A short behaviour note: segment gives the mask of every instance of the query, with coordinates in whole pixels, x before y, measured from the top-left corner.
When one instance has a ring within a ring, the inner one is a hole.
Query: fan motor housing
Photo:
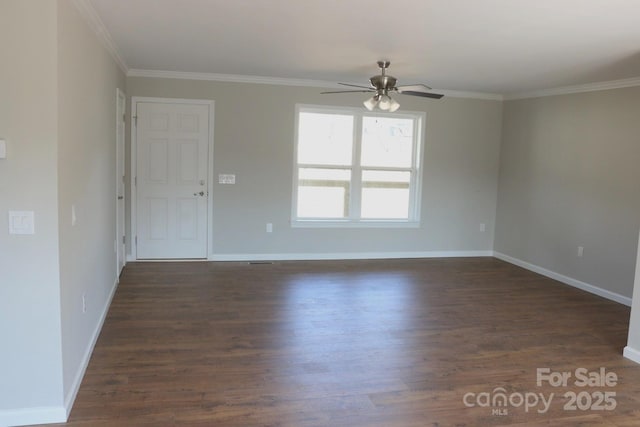
[[[380,90],[387,90],[395,88],[397,80],[395,77],[387,75],[378,75],[370,78],[370,83],[373,88]]]

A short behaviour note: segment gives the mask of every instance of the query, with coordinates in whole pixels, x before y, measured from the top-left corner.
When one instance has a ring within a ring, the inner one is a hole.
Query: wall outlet
[[[582,246],[578,246],[577,251],[577,255],[578,257],[582,257],[583,255],[584,248]]]
[[[71,225],[74,226],[75,226],[77,221],[76,210],[75,205],[72,205],[71,210]]]
[[[85,313],[86,313],[87,309],[86,302],[86,294],[83,293],[82,296],[82,312]]]
[[[271,223],[267,223],[266,226],[266,232],[268,233],[272,233],[273,231],[273,224]]]
[[[480,232],[484,232],[486,231],[486,227],[485,223],[480,223],[479,230]]]

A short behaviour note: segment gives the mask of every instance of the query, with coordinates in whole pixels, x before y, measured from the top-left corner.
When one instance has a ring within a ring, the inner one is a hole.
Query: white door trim
[[[126,127],[124,121],[124,117],[126,114],[126,95],[119,87],[116,90],[116,186],[115,190],[116,202],[116,236],[115,240],[116,260],[116,280],[118,280],[122,269],[126,263],[127,259],[126,254],[126,247],[123,238],[126,234],[126,229],[125,225],[126,221],[125,192],[124,176],[120,176],[120,173],[125,174],[125,141]],[[120,211],[121,207],[125,212],[121,215]],[[121,187],[123,191],[121,195],[120,191]],[[120,259],[122,259],[122,265],[120,265]],[[119,132],[122,128],[122,133]]]
[[[136,123],[137,105],[140,102],[179,104],[206,105],[209,107],[208,165],[207,165],[209,185],[209,191],[207,215],[207,222],[208,226],[207,237],[207,258],[211,256],[213,245],[212,239],[213,219],[213,187],[214,179],[213,163],[214,157],[214,110],[215,104],[214,100],[192,99],[170,98],[140,97],[134,96],[131,101],[131,110],[130,114],[131,120],[131,160],[130,164],[131,170],[131,177],[130,181],[131,189],[131,213],[130,217],[131,241],[131,251],[133,259],[137,259],[137,244],[136,242],[137,230],[136,220],[137,216],[137,200],[136,181],[137,173],[136,169],[137,163],[137,159],[136,155],[137,149],[136,133],[137,129]]]

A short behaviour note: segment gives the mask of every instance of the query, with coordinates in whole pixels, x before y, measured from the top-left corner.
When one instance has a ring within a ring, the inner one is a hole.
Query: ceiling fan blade
[[[329,91],[319,93],[321,94],[327,94],[346,93],[367,93],[376,92],[373,90],[349,90],[347,91]]]
[[[424,92],[408,91],[404,91],[402,92],[397,92],[404,95],[407,95],[423,97],[436,99],[440,99],[444,96],[443,94],[439,94]]]
[[[338,83],[338,84],[346,86],[361,88],[366,89],[374,89],[370,86],[364,86],[351,84],[345,83]]]
[[[415,84],[413,85],[407,85],[397,86],[396,89],[400,92],[409,91],[413,91],[424,92],[432,89],[432,88],[423,84]]]

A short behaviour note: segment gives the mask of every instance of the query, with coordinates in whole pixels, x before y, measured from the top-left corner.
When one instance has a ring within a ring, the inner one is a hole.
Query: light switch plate
[[[6,157],[6,140],[4,139],[0,139],[0,159],[5,159]]]
[[[219,174],[219,181],[217,181],[221,184],[235,184],[235,174]]]
[[[28,235],[35,234],[34,219],[34,211],[9,211],[9,234],[20,235]]]

